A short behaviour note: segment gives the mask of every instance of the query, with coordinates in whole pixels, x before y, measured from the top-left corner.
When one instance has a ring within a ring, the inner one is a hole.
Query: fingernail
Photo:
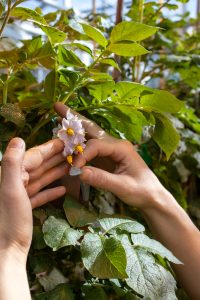
[[[83,172],[81,169],[73,166],[70,168],[69,175],[72,176],[77,176],[82,174]]]
[[[23,140],[20,138],[13,138],[10,142],[8,146],[8,147],[12,148],[16,148],[20,149],[24,148],[25,144]]]

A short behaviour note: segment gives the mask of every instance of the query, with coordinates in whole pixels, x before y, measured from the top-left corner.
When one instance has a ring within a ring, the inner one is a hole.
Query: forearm
[[[3,300],[31,300],[31,296],[30,294],[27,276],[25,262],[22,262],[17,256],[13,255],[11,255],[8,250],[8,252],[4,254],[1,253],[0,262],[0,299]]]
[[[199,283],[200,273],[200,233],[199,231],[192,222],[186,213],[178,204],[169,192],[163,189],[159,194],[159,199],[156,199],[156,204],[153,208],[143,211],[144,216],[152,232],[156,238],[170,250],[174,253],[174,255],[182,261],[184,265],[173,265],[174,270],[180,283],[191,298],[192,299],[200,299],[200,287]]]

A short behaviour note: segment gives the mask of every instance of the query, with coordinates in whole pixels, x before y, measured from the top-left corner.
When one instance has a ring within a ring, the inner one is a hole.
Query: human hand
[[[57,179],[62,177],[68,170],[67,164],[63,162],[64,158],[61,153],[63,146],[62,142],[58,140],[53,140],[40,146],[29,149],[25,154],[25,146],[24,141],[18,138],[14,138],[8,145],[2,160],[0,194],[0,253],[11,252],[25,262],[31,242],[32,234],[32,208],[42,205],[47,202],[55,199],[61,196],[65,193],[65,188],[62,186],[42,191],[39,191]]]
[[[74,161],[74,166],[82,168],[83,174],[79,176],[82,181],[94,187],[104,189],[113,193],[126,203],[133,206],[144,210],[157,204],[160,200],[160,195],[166,192],[166,191],[157,178],[148,167],[140,156],[136,151],[136,148],[130,142],[114,138],[109,135],[93,122],[79,115],[82,121],[88,136],[88,140],[87,145],[82,155],[79,154]],[[60,103],[56,103],[55,109],[61,117],[65,116],[67,107]],[[85,166],[88,162],[92,162],[92,166]],[[94,159],[98,157],[98,161]]]
[[[64,186],[60,186],[48,188],[44,190],[44,188],[57,180],[61,178],[68,173],[69,167],[65,161],[65,158],[62,153],[64,147],[63,142],[58,139],[53,139],[43,144],[29,149],[25,154],[23,164],[23,168],[26,172],[27,181],[26,188],[28,195],[30,198],[32,208],[35,208],[45,204],[46,203],[54,200],[64,195],[66,190]]]

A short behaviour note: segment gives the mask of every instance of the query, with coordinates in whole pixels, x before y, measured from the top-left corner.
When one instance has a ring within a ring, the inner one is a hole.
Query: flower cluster
[[[62,118],[62,126],[60,125],[59,124],[57,128],[53,129],[53,135],[57,137],[64,142],[64,149],[63,154],[66,158],[68,163],[72,166],[73,160],[73,154],[75,154],[82,153],[85,147],[85,143],[84,142],[86,141],[85,136],[85,131],[83,127],[82,126],[82,122],[78,117],[77,115],[73,115],[69,109],[66,114],[66,118]]]

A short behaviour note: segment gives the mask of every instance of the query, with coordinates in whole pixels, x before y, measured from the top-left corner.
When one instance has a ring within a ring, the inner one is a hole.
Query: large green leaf
[[[93,40],[97,42],[97,43],[105,48],[107,44],[108,43],[106,38],[105,38],[103,34],[99,29],[95,28],[90,25],[83,23],[81,23],[81,24],[86,35]]]
[[[135,221],[130,219],[120,218],[106,217],[108,218],[103,218],[99,220],[99,222],[104,231],[111,233],[118,231],[123,231],[133,233],[139,233],[144,231],[145,229],[143,225]]]
[[[109,278],[122,278],[122,279],[127,277],[126,271],[126,257],[125,252],[121,244],[121,242],[113,237],[109,238],[95,234],[91,233],[87,233],[84,238],[81,244],[81,250],[83,263],[86,268],[93,276],[104,279]]]
[[[64,206],[63,204],[64,209],[67,219],[71,226],[76,227],[81,227],[91,223],[95,222],[97,218],[97,214],[95,212],[91,212],[82,205],[77,201],[71,197],[67,196],[65,199]]]
[[[43,227],[43,229],[44,239],[47,245],[51,247],[55,251],[63,247],[70,245],[75,245],[82,235],[82,233],[81,232],[70,227],[66,220],[62,219],[56,219],[55,217],[51,216],[44,222]]]
[[[142,131],[143,125],[147,125],[148,123],[146,119],[142,113],[134,108],[130,104],[126,106],[126,104],[122,105],[117,105],[113,106],[109,106],[103,109],[96,109],[91,113],[99,115],[105,118],[110,124],[111,129],[122,137],[134,142],[140,142]]]
[[[114,53],[120,56],[129,56],[127,57],[138,56],[143,55],[149,53],[149,51],[139,44],[134,42],[128,42],[124,41],[124,42],[115,43],[111,43],[107,48],[108,51],[112,53]]]
[[[179,143],[180,137],[179,135],[173,126],[170,120],[162,114],[154,113],[154,114],[156,121],[156,126],[154,131],[153,138],[162,150],[165,152],[167,159],[169,159],[171,155],[176,149]]]
[[[71,66],[82,67],[86,66],[82,62],[74,52],[70,50],[66,49],[64,45],[60,45],[58,48],[58,60],[60,65],[67,66]]]
[[[144,108],[145,110],[152,111],[164,112],[175,113],[177,112],[183,107],[184,103],[176,98],[176,97],[167,91],[163,90],[159,90],[147,87],[137,83],[131,82],[118,82],[115,87],[117,93],[121,100],[132,99],[132,98],[136,99],[137,96],[138,100],[134,102],[137,103],[138,107],[142,109]]]
[[[178,264],[182,263],[172,254],[172,252],[167,249],[159,242],[155,240],[151,239],[147,236],[143,234],[139,233],[140,234],[132,234],[131,236],[134,246],[138,246],[143,248],[149,252],[153,253],[154,254],[158,254],[162,257],[174,263]]]
[[[175,293],[176,283],[171,273],[155,262],[155,260],[153,256],[145,251],[140,249],[134,248],[132,244],[131,244],[127,235],[121,235],[120,239],[124,248],[126,252],[127,260],[127,266],[126,270],[128,275],[128,279],[126,279],[127,284],[135,291],[139,294],[148,299],[149,298],[152,300],[173,300],[177,299]]]
[[[35,300],[74,300],[75,298],[75,296],[70,287],[66,284],[60,284],[53,290],[49,292],[46,292],[38,294],[35,296],[34,297]]]
[[[151,36],[156,33],[159,28],[158,27],[154,27],[140,23],[139,23],[132,21],[123,21],[115,26],[112,31],[111,34],[110,39],[112,43],[115,43],[121,41],[140,41],[145,39]]]
[[[101,101],[105,100],[112,94],[114,87],[114,81],[98,82],[97,80],[96,82],[88,84],[87,87],[89,91],[90,95],[91,95],[95,98],[101,102]]]

